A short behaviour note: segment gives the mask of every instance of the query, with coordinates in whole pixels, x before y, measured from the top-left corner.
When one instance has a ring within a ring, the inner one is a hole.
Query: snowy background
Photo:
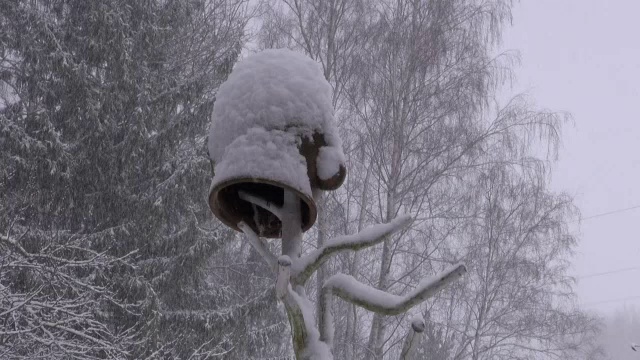
[[[615,346],[615,359],[635,359],[639,356],[629,350],[628,345],[640,336],[637,311],[640,304],[640,289],[637,285],[640,274],[640,245],[637,240],[640,198],[637,186],[640,166],[638,147],[640,139],[640,112],[637,102],[640,91],[640,49],[636,35],[640,30],[634,16],[640,9],[636,1],[601,2],[597,1],[537,1],[520,3],[514,10],[514,26],[505,32],[504,49],[519,49],[523,63],[518,69],[514,91],[526,91],[548,107],[570,111],[574,117],[575,125],[566,129],[559,161],[555,166],[552,187],[571,192],[581,210],[583,221],[573,225],[581,238],[571,272],[578,280],[576,289],[582,305],[608,318],[610,340]]]
[[[639,249],[634,237],[640,200],[637,195],[638,89],[637,3],[633,2],[539,1],[515,4],[505,0],[433,0],[429,1],[307,0],[100,1],[68,0],[18,2],[0,0],[0,359],[292,359],[291,327],[277,293],[273,262],[263,262],[264,249],[279,255],[280,242],[256,240],[258,252],[245,237],[217,221],[206,204],[215,162],[234,140],[224,132],[207,135],[216,111],[217,93],[235,69],[260,49],[289,48],[312,59],[332,90],[320,85],[325,110],[333,108],[348,174],[341,189],[318,196],[318,223],[303,237],[301,262],[291,259],[293,272],[307,285],[295,291],[311,308],[328,304],[335,319],[333,353],[335,359],[398,359],[414,319],[424,319],[424,330],[410,359],[629,359],[638,354],[629,348],[639,330],[637,278]],[[351,303],[349,298],[375,288],[388,293],[393,307],[434,283],[425,280],[462,261],[469,272],[406,313],[374,314]],[[413,219],[360,252],[344,251],[320,262],[318,253],[375,224],[391,223],[404,213]],[[274,149],[259,131],[234,144],[242,151],[247,143],[262,144],[256,151]],[[339,298],[325,304],[322,288],[330,280]],[[286,137],[297,172],[305,171],[290,138]],[[309,319],[322,323],[322,313],[304,312]],[[304,272],[305,264],[317,264],[315,276]],[[237,98],[253,104],[268,98],[243,99],[243,89]],[[343,160],[342,154],[329,151],[326,158]],[[521,65],[509,51],[521,50]]]

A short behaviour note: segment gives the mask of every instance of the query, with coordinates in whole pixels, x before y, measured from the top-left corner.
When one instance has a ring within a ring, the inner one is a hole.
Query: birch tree
[[[477,199],[473,202],[480,207],[475,219],[468,221],[463,249],[473,268],[471,276],[459,285],[464,287],[457,305],[447,304],[455,309],[453,328],[446,332],[457,337],[454,359],[527,359],[532,357],[549,359],[594,358],[600,353],[594,340],[599,326],[598,320],[576,307],[571,278],[567,276],[568,256],[576,241],[567,226],[575,218],[576,210],[569,195],[550,192],[547,188],[544,170],[535,167],[525,170],[499,165],[491,167],[480,175],[476,182]]]
[[[365,130],[367,140],[364,151],[371,160],[376,187],[377,214],[372,215],[383,220],[392,217],[402,208],[428,216],[433,221],[441,216],[447,216],[462,197],[450,190],[456,188],[451,178],[460,175],[474,163],[477,147],[485,138],[506,130],[495,124],[488,126],[477,121],[489,93],[496,87],[500,74],[495,71],[499,61],[490,57],[489,50],[501,22],[509,17],[508,8],[504,8],[502,3],[428,2],[407,1],[390,4],[383,3],[374,37],[365,51],[366,57],[361,67],[371,70],[358,83],[361,93],[351,97],[351,103],[359,119],[356,126]],[[383,245],[376,287],[387,290],[392,284],[392,262],[400,248],[392,248],[390,240]],[[374,315],[367,347],[377,357],[382,357],[386,340],[384,318]],[[434,246],[427,243],[433,239],[427,239],[423,249]],[[407,275],[397,274],[400,279]]]
[[[340,260],[341,266],[379,289],[405,291],[404,281],[437,267],[437,263],[450,254],[464,255],[448,245],[454,238],[467,236],[462,231],[466,218],[475,216],[474,178],[490,164],[510,164],[527,167],[545,162],[531,159],[531,150],[534,143],[549,149],[549,158],[553,158],[564,119],[562,114],[537,110],[520,96],[497,110],[492,105],[496,91],[509,77],[509,67],[514,59],[510,54],[493,55],[503,25],[511,20],[511,2],[437,1],[375,1],[365,20],[359,22],[359,28],[348,29],[359,41],[352,49],[348,76],[340,89],[336,103],[345,116],[341,125],[348,143],[356,146],[346,148],[350,169],[359,169],[349,175],[346,187],[357,183],[358,189],[339,199],[348,207],[332,213],[341,215],[344,226],[331,228],[338,232],[370,222],[388,221],[405,210],[420,215],[403,236],[412,239],[408,243],[385,239],[381,252],[373,251],[365,255],[366,261],[356,265],[355,258]],[[283,2],[283,11],[271,15],[266,37],[275,43],[300,49],[327,65],[331,31],[316,31],[331,28],[326,21],[332,16],[317,16],[324,7],[301,1]],[[345,312],[339,306],[336,310],[338,329],[346,340],[342,349],[337,343],[337,355],[353,358],[358,348],[361,358],[392,356],[399,350],[396,331],[388,332],[389,325],[398,326],[396,320],[374,315],[365,345],[355,329],[368,324],[354,309]],[[446,319],[450,312],[438,309],[430,319]],[[451,347],[452,333],[447,331],[442,341]],[[461,293],[451,294],[457,301],[465,296]],[[376,280],[370,277],[371,272],[379,274]],[[573,245],[565,243],[565,250]]]

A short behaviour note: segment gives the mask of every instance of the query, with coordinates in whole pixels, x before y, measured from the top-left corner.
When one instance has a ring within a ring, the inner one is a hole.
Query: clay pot
[[[288,133],[280,130],[267,131],[263,130],[246,133],[243,141],[233,142],[229,145],[222,160],[214,166],[215,172],[222,170],[223,175],[214,176],[209,195],[209,206],[214,215],[229,227],[239,231],[238,223],[242,221],[251,227],[258,235],[268,238],[279,238],[281,234],[281,221],[269,211],[242,199],[239,194],[241,191],[258,197],[278,207],[282,206],[284,197],[284,188],[297,194],[301,203],[302,231],[306,231],[316,222],[317,208],[312,195],[314,189],[335,190],[343,183],[346,175],[346,167],[340,164],[338,173],[328,179],[323,180],[318,176],[317,161],[320,149],[327,144],[323,136],[317,133],[310,137],[303,136],[299,142],[285,140]],[[249,144],[253,146],[249,157],[245,154],[236,158],[234,154],[247,150]],[[270,146],[268,139],[278,142],[280,146]],[[251,159],[252,163],[245,162],[241,159]]]
[[[337,190],[342,184],[346,176],[346,168],[343,163],[339,165],[339,172],[325,181],[318,176],[317,165],[317,161],[320,148],[327,145],[327,143],[322,135],[315,132],[310,140],[309,137],[303,137],[301,145],[299,149],[302,156],[306,159],[307,165],[307,172],[311,187],[314,188],[324,190]]]
[[[284,200],[284,189],[294,192],[301,201],[302,230],[306,231],[314,224],[317,214],[316,205],[313,198],[305,161],[300,152],[296,136],[280,130],[251,129],[228,145],[222,158],[214,167],[214,175],[209,196],[209,203],[212,213],[228,226],[239,231],[238,223],[243,221],[261,236],[271,238],[281,237],[281,221],[268,210],[242,199],[240,195],[241,191],[261,199],[277,207],[282,207]]]
[[[217,184],[212,188],[209,197],[209,206],[215,216],[228,226],[240,232],[237,224],[242,221],[249,225],[258,235],[268,238],[281,238],[281,222],[277,217],[267,210],[239,198],[239,191],[243,191],[259,197],[279,207],[283,205],[284,193],[285,188],[296,193],[301,201],[302,231],[306,231],[314,224],[317,217],[317,210],[316,205],[312,197],[283,183],[267,179],[247,178],[238,178]]]

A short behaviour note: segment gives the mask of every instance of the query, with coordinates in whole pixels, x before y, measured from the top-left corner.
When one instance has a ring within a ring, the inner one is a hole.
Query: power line
[[[576,279],[582,279],[600,276],[618,273],[623,272],[640,269],[640,266],[635,266],[637,267],[630,267],[613,270],[598,273],[594,273],[578,276],[576,276]]]
[[[604,304],[616,302],[625,301],[635,299],[640,299],[640,296],[631,296],[623,298],[606,300],[595,302],[581,304],[581,306],[590,306]]]
[[[614,210],[585,217],[583,217],[574,222],[597,218],[615,214],[633,210],[640,208],[640,205],[636,205],[630,207]],[[576,279],[583,279],[601,276],[618,273],[625,272],[633,270],[638,270],[640,267],[628,267],[614,270],[597,273],[588,274],[579,276],[576,276]]]
[[[576,222],[591,219],[610,215],[624,212],[640,208],[640,205],[636,205],[631,207],[620,209],[614,210],[602,213],[580,218],[580,219],[573,222]]]

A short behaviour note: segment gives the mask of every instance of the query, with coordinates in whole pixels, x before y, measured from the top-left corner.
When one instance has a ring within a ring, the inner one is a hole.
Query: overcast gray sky
[[[640,0],[536,0],[522,2],[515,7],[514,26],[506,31],[503,49],[519,49],[523,63],[517,70],[517,82],[514,87],[515,92],[528,91],[539,106],[556,110],[565,110],[574,114],[575,126],[565,128],[559,162],[555,168],[553,178],[553,188],[574,195],[583,217],[640,206],[640,56]],[[580,301],[585,307],[606,313],[626,305],[640,307],[640,207],[608,215],[584,220],[579,229],[581,239],[572,270],[573,275],[581,278],[577,288]],[[583,277],[604,272],[614,272],[607,275]],[[639,269],[615,272],[633,266]]]

